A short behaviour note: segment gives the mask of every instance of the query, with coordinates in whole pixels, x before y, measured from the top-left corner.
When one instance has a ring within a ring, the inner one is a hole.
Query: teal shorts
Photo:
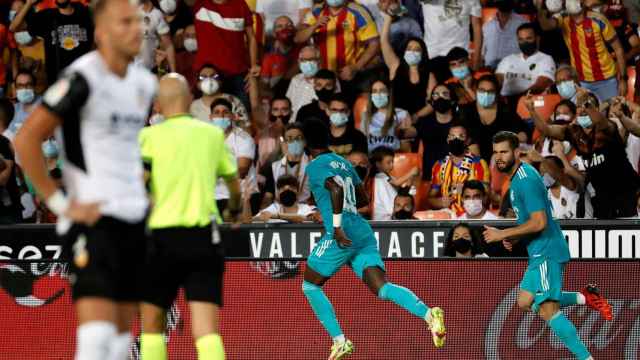
[[[341,248],[333,238],[325,234],[321,239],[314,247],[307,260],[307,265],[316,272],[324,277],[330,277],[340,270],[342,266],[348,264],[357,276],[362,279],[364,270],[369,267],[378,267],[385,272],[384,264],[377,246],[377,242],[369,225],[365,220],[355,219],[343,218],[343,229],[348,238],[352,240],[352,245],[347,248]]]
[[[562,291],[564,264],[549,260],[543,260],[545,261],[529,264],[520,284],[520,289],[528,292],[534,295],[534,304],[539,305],[546,301],[560,301]]]

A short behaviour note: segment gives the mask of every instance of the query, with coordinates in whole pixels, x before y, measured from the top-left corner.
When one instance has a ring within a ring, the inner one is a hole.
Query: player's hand
[[[72,200],[70,205],[68,209],[64,215],[71,220],[76,223],[83,224],[89,226],[93,226],[101,217],[100,207],[100,203],[95,202],[89,203],[80,203]]]
[[[343,248],[349,247],[352,245],[352,241],[348,238],[342,229],[343,228],[334,228],[334,237],[339,246]]]
[[[503,247],[508,251],[511,252],[513,251],[513,243],[510,241],[506,239],[504,240],[502,240]]]
[[[485,242],[489,243],[498,242],[504,240],[504,237],[502,233],[502,230],[492,227],[485,225],[484,227],[485,229],[483,233],[483,236],[485,240]]]

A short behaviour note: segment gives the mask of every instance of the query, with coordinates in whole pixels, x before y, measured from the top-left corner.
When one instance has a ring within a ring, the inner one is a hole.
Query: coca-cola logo
[[[27,264],[4,264],[0,265],[0,287],[19,305],[29,307],[39,307],[51,303],[62,296],[65,292],[65,288],[63,287],[56,289],[48,296],[42,297],[42,295],[38,296],[34,291],[36,283],[43,278],[54,277],[60,277],[64,278],[68,277],[68,264],[62,263],[31,263]]]
[[[559,358],[574,359],[562,342],[554,335],[549,327],[537,315],[530,312],[526,313],[519,309],[515,303],[519,289],[516,287],[509,290],[495,308],[485,333],[485,358],[494,360],[503,359],[525,358],[533,356],[537,358]],[[608,299],[613,308],[613,321],[604,321],[599,313],[585,306],[573,306],[563,309],[564,314],[573,322],[577,329],[580,338],[596,358],[611,359],[639,359],[640,353],[640,299]]]

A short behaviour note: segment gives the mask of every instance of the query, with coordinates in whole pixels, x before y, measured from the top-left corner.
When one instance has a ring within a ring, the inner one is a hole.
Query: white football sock
[[[76,349],[75,360],[104,360],[108,358],[111,340],[116,336],[117,331],[116,327],[113,323],[106,321],[90,321],[78,327],[76,336],[77,340]]]
[[[333,338],[334,343],[342,343],[346,341],[346,339],[344,335],[342,334]]]
[[[578,305],[585,305],[586,303],[586,299],[584,295],[582,293],[578,292],[576,301]]]
[[[109,346],[110,347],[109,352],[108,360],[124,360],[128,359],[129,351],[132,339],[130,332],[126,332],[124,333],[120,333],[114,336],[111,340]]]

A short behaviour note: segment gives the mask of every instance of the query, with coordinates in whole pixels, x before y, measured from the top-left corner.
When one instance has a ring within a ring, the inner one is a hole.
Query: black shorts
[[[101,297],[120,302],[136,302],[141,300],[140,281],[146,259],[148,240],[146,233],[145,221],[137,223],[129,223],[109,217],[102,217],[95,225],[90,227],[78,224],[74,224],[63,238],[63,250],[65,255],[70,261],[70,281],[72,285],[72,294],[74,300],[84,297]]]
[[[153,230],[151,234],[151,240],[149,262],[145,270],[144,301],[166,309],[170,306],[175,299],[179,288],[183,286],[187,301],[198,301],[214,303],[222,307],[222,293],[224,266],[224,257],[222,245],[213,244],[212,226],[207,226],[200,228],[172,228]]]

